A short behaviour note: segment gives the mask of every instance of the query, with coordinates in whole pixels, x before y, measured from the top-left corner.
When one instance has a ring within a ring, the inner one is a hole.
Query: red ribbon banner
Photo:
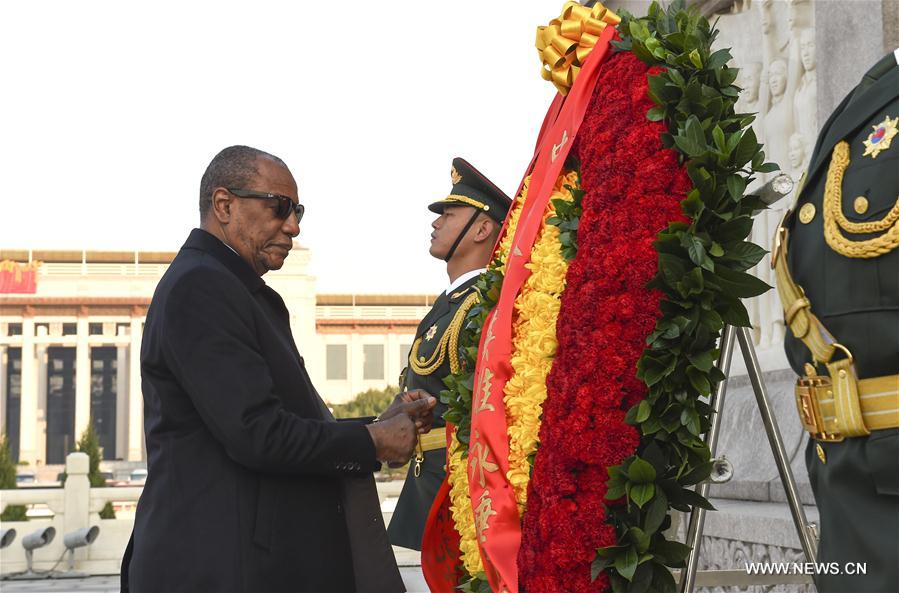
[[[515,300],[530,273],[526,266],[542,222],[546,206],[592,97],[598,74],[598,68],[607,54],[616,29],[607,26],[580,72],[557,117],[545,133],[534,158],[527,200],[523,206],[511,248],[498,304],[486,320],[479,347],[473,394],[471,441],[468,466],[471,499],[480,550],[487,577],[493,591],[500,593],[518,593],[517,558],[521,540],[521,527],[514,491],[507,479],[509,446],[502,390],[512,374],[510,359],[512,352],[512,320]]]

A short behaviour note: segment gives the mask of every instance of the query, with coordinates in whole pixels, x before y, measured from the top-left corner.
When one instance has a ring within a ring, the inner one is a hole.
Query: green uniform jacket
[[[439,296],[431,309],[418,326],[410,357],[417,356],[419,360],[430,360],[435,354],[439,358],[438,347],[445,339],[443,361],[425,374],[415,372],[411,363],[406,372],[406,389],[421,389],[438,398],[441,391],[446,389],[443,379],[451,373],[451,356],[454,360],[457,354],[449,345],[450,339],[457,340],[462,320],[468,311],[462,308],[467,298],[474,294],[473,287],[479,276],[475,276],[450,292]],[[388,528],[389,539],[393,545],[420,550],[424,527],[432,504],[445,476],[446,448],[425,452],[420,475],[415,478],[414,471],[415,461],[411,463],[401,495]],[[434,428],[446,426],[443,417],[447,406],[439,401],[434,411]]]
[[[823,204],[827,173],[834,147],[841,139],[849,142],[850,162],[842,181],[842,212],[852,223],[881,220],[899,200],[899,135],[875,158],[864,156],[866,139],[885,117],[899,118],[899,69],[891,53],[874,67],[863,82],[844,99],[822,128],[807,173],[807,181],[786,224],[789,231],[788,265],[796,283],[803,288],[811,303],[811,309],[833,336],[853,354],[859,379],[899,374],[899,249],[868,259],[846,257],[831,249],[824,239]],[[868,437],[850,438],[838,443],[821,443],[826,462],[819,458],[816,441],[809,441],[805,459],[820,515],[820,541],[818,562],[837,562],[842,571],[846,562],[866,563],[866,576],[818,574],[818,592],[899,591],[899,429],[876,430]],[[788,331],[785,346],[792,369],[804,375],[803,365],[812,360],[809,350]],[[804,223],[797,214],[805,204],[812,204],[816,212],[810,222]],[[853,203],[861,195],[869,203],[864,213],[857,213]],[[878,235],[845,235],[854,242]]]

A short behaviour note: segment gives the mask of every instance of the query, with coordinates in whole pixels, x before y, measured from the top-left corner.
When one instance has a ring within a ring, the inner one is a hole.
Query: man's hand
[[[433,409],[436,402],[433,397],[429,397],[401,404],[399,410],[386,419],[382,418],[379,422],[366,425],[375,446],[377,459],[382,462],[404,464],[412,457],[417,441],[417,428],[412,419]]]
[[[389,419],[400,413],[406,413],[415,423],[416,428],[419,434],[426,433],[430,431],[433,420],[433,410],[438,400],[423,390],[412,390],[397,394],[389,407],[379,416],[379,420],[382,421]],[[423,408],[415,402],[427,401],[427,407]]]

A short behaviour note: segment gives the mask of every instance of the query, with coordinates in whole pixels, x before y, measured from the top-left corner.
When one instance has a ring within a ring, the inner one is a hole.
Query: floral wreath
[[[674,591],[672,568],[682,567],[690,547],[665,538],[671,511],[713,507],[691,487],[710,476],[710,451],[701,436],[709,429],[711,409],[704,400],[725,376],[714,366],[724,325],[750,326],[742,300],[766,292],[768,285],[745,272],[759,262],[766,251],[748,241],[754,214],[765,207],[757,196],[743,195],[754,174],[772,171],[750,126],[755,116],[735,113],[737,73],[727,49],[711,50],[718,32],[697,11],[678,0],[664,10],[654,1],[646,16],[615,15],[598,3],[591,10],[569,1],[560,17],[537,31],[544,75],[560,90],[554,108],[583,95],[589,102],[542,213],[526,264],[526,279],[515,293],[510,332],[509,378],[488,405],[502,417],[503,435],[480,435],[477,419],[485,404],[483,364],[510,264],[529,214],[529,189],[540,165],[535,163],[516,196],[492,263],[476,283],[482,300],[470,311],[459,342],[461,371],[445,379],[446,421],[456,428],[450,436],[445,497],[434,504],[423,544],[423,570],[432,590],[497,591]],[[499,502],[504,492],[514,502],[511,521],[485,500]],[[609,51],[590,66],[590,54],[610,42],[617,51]],[[590,89],[577,88],[578,78],[593,67]],[[560,144],[552,144],[550,158],[555,160]],[[485,486],[485,470],[494,484]]]

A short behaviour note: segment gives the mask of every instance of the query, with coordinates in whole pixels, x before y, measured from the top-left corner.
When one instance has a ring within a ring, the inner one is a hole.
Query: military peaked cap
[[[453,185],[450,195],[443,199],[429,205],[429,210],[436,213],[442,213],[444,208],[448,206],[470,206],[481,210],[496,222],[502,224],[507,214],[511,204],[511,199],[507,196],[494,184],[464,159],[458,157],[453,159],[452,164],[451,177]]]

